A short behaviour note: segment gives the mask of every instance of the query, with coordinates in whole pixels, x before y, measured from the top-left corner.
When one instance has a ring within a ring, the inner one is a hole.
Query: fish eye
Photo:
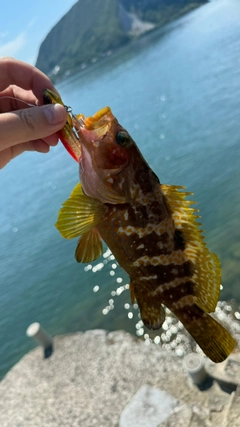
[[[133,142],[131,138],[127,132],[121,131],[116,135],[116,141],[121,147],[130,148]]]

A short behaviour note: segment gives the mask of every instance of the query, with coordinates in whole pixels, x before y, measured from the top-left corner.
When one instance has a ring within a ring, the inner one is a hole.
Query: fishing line
[[[16,100],[25,104],[31,107],[34,107],[38,106],[36,104],[32,104],[25,101],[21,99],[15,97],[9,96],[2,96],[1,98],[0,96],[0,100],[3,99],[11,99]]]
[[[64,105],[64,107],[66,110],[69,115],[70,113],[70,115],[74,122],[74,124],[77,128],[76,124],[77,126],[78,124],[79,128],[83,126],[84,122],[82,118],[78,119],[72,112],[72,108],[69,106]],[[38,105],[30,103],[27,102],[19,98],[10,96],[0,96],[0,102],[2,98],[3,99],[12,99],[23,103],[30,107],[38,107]],[[77,139],[79,139],[77,132],[77,129],[72,128]]]
[[[84,126],[84,121],[83,117],[77,118],[71,111],[71,115],[75,128],[76,126],[76,130],[78,130]]]
[[[16,100],[25,104],[31,107],[36,107],[39,105],[35,104],[29,103],[19,98],[10,96],[3,96],[1,97],[0,95],[0,100],[3,99],[11,99]],[[69,113],[78,123],[79,121],[76,117],[72,112],[72,108],[70,106],[64,105],[65,110],[66,108],[67,113]]]

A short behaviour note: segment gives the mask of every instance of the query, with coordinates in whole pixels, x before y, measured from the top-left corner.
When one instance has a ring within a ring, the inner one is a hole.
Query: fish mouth
[[[76,120],[74,120],[74,125],[80,140],[83,145],[88,145],[89,143],[93,143],[98,140],[102,137],[106,135],[110,128],[113,117],[114,117],[109,107],[104,107],[93,115],[89,117],[84,117],[81,113],[81,115],[76,116]]]
[[[98,134],[99,130],[99,129],[104,128],[104,127],[109,125],[109,116],[111,113],[112,115],[111,110],[109,107],[105,107],[103,108],[97,112],[92,116],[85,118],[84,123],[86,129],[89,130],[95,130]]]
[[[91,145],[98,141],[102,137],[107,134],[111,126],[111,123],[114,117],[109,107],[104,107],[92,116],[86,117],[82,114],[76,115],[72,114],[71,108],[66,106],[63,102],[60,96],[49,89],[45,89],[43,93],[43,100],[44,104],[54,104],[58,103],[64,106],[67,112],[67,121],[64,127],[59,132],[59,137],[65,148],[75,160],[79,163],[82,155],[82,145],[83,145],[90,150]]]

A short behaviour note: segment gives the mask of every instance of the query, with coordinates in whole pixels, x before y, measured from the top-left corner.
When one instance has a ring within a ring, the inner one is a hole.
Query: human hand
[[[67,118],[67,113],[65,109],[62,105],[58,104],[43,105],[42,94],[44,89],[48,88],[58,93],[47,76],[35,67],[13,58],[4,57],[0,59],[0,170],[12,159],[25,151],[36,151],[44,153],[48,152],[50,147],[56,145],[58,141],[57,131],[61,129],[65,125]],[[27,104],[33,104],[37,107],[29,107]],[[11,99],[3,97],[12,97]],[[25,104],[19,100],[25,101]]]

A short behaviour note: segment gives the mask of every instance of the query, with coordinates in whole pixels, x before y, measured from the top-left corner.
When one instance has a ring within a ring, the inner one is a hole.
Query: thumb
[[[0,114],[0,151],[11,146],[28,141],[42,139],[54,133],[63,128],[67,120],[67,113],[64,107],[59,104],[51,104],[49,105],[24,109]]]

